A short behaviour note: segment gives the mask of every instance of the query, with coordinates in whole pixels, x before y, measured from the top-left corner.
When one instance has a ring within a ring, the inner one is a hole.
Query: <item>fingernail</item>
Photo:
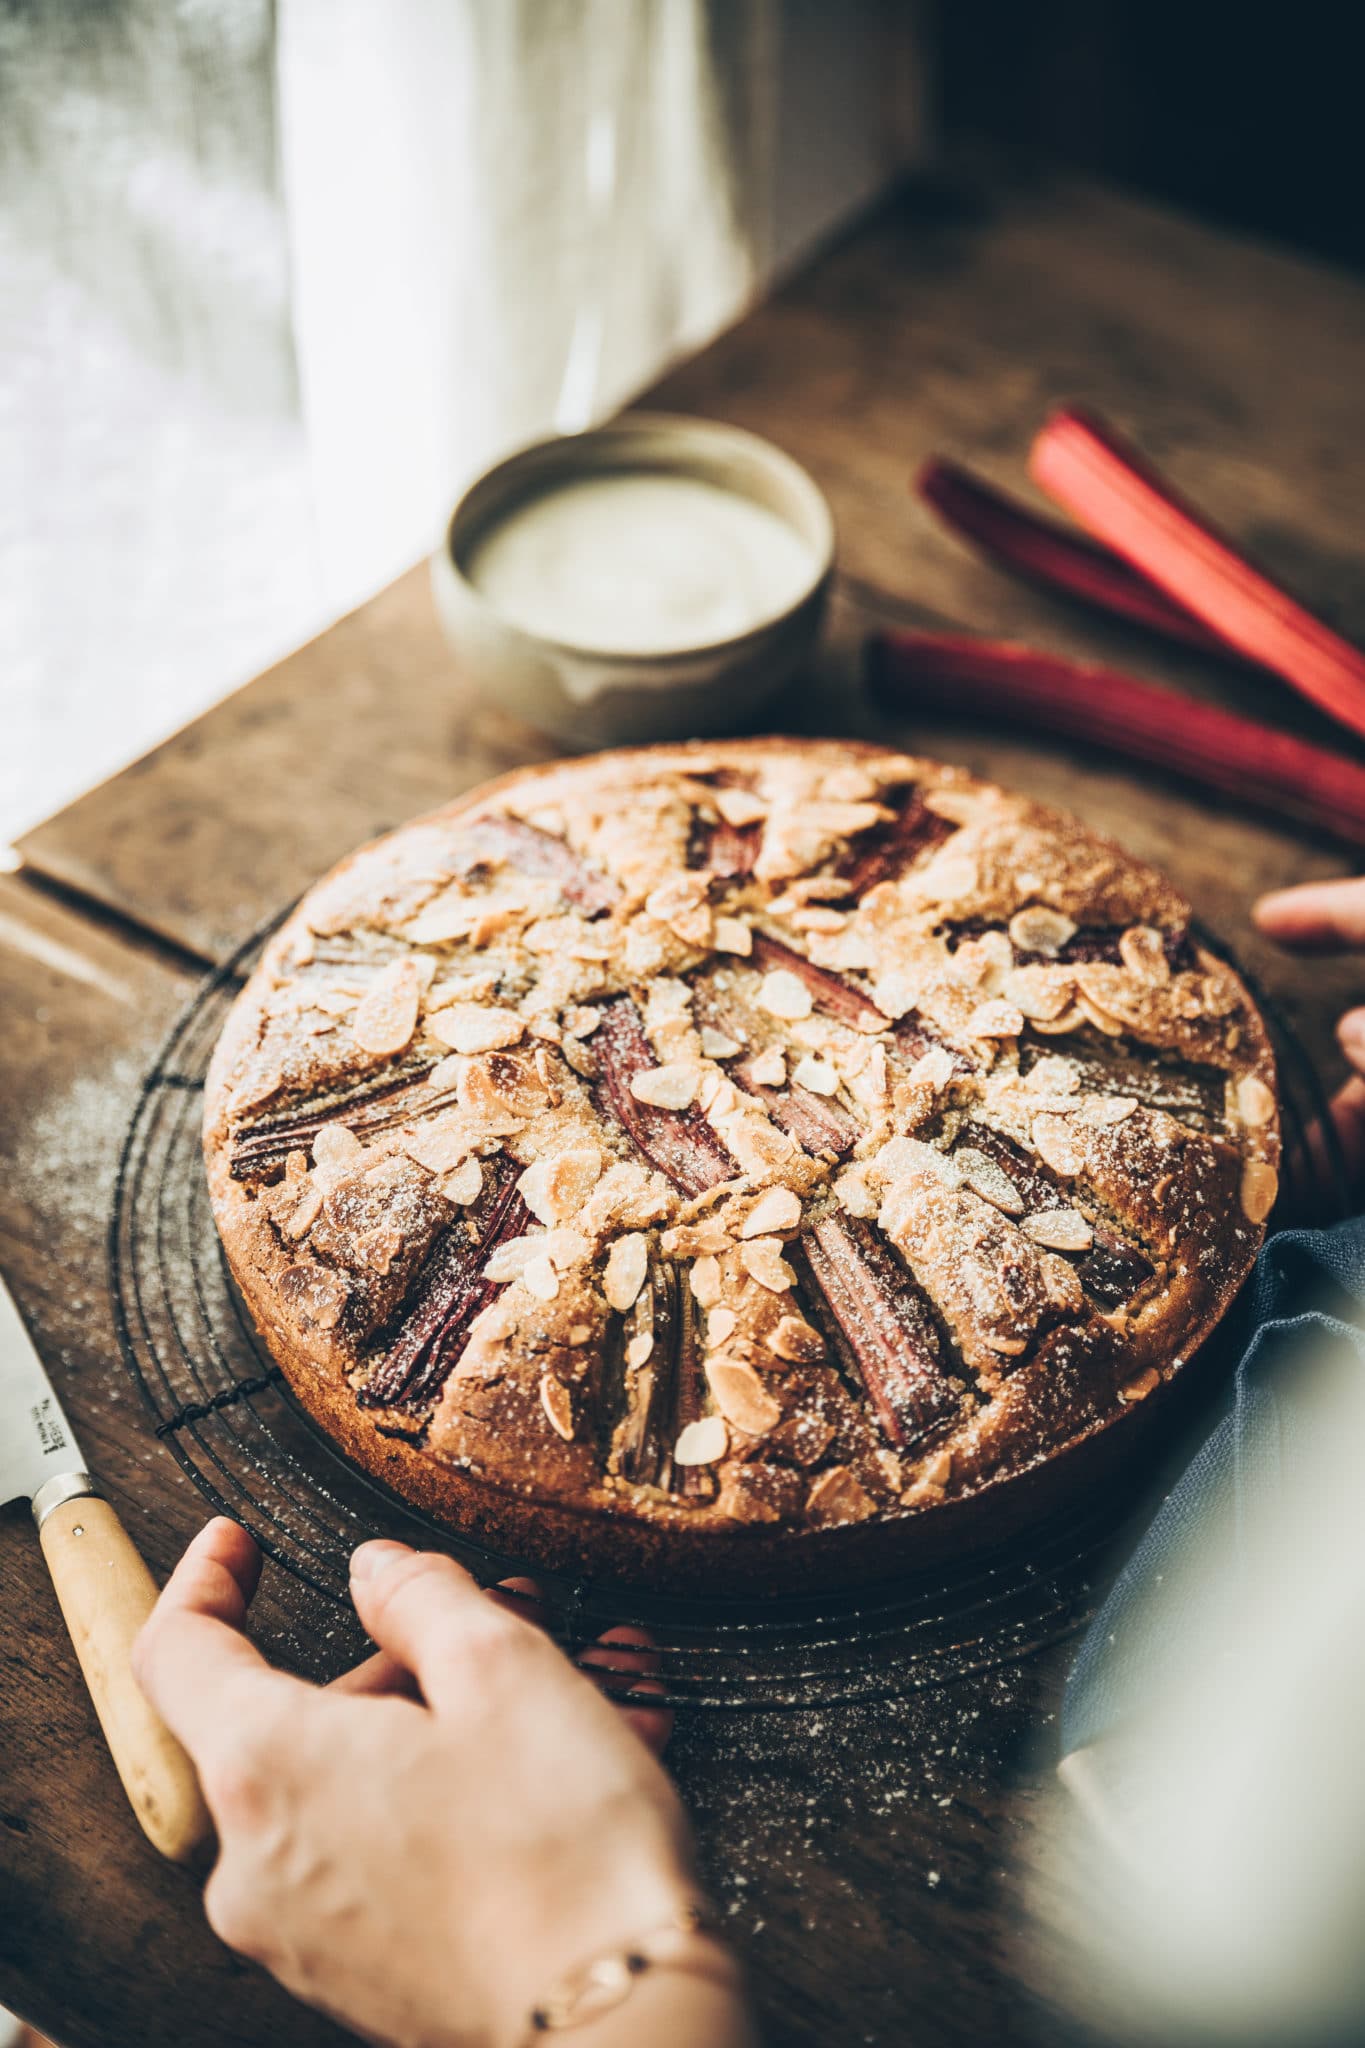
[[[1344,1049],[1357,1054],[1365,1051],[1365,1010],[1359,1009],[1346,1013],[1340,1020],[1338,1026],[1338,1038]]]
[[[377,1576],[400,1558],[409,1554],[408,1546],[390,1540],[371,1540],[361,1545],[352,1553],[350,1568],[352,1583],[363,1584]]]

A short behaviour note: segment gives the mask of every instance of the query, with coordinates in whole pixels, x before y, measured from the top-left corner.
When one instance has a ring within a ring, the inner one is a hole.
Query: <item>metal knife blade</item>
[[[45,1506],[59,1498],[94,1491],[73,1431],[25,1327],[9,1289],[0,1278],[0,1505],[22,1496],[33,1499],[42,1491]],[[52,1481],[71,1481],[70,1486],[52,1485]]]

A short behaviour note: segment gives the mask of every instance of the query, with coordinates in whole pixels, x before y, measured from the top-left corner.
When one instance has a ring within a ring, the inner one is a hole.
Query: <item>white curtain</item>
[[[905,59],[915,8],[884,0],[273,0],[10,0],[0,26],[0,843],[381,585],[427,550],[458,487],[497,453],[534,434],[589,424],[738,313],[767,277],[886,181],[920,131]]]

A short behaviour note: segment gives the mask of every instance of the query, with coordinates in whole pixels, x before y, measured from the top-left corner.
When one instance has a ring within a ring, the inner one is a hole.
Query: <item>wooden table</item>
[[[830,497],[839,529],[841,578],[826,651],[777,716],[793,729],[884,733],[1072,806],[1161,863],[1279,996],[1331,1077],[1331,1020],[1357,978],[1348,966],[1291,970],[1250,934],[1246,907],[1260,888],[1343,869],[1331,847],[1054,743],[919,719],[890,727],[860,700],[857,651],[868,630],[894,619],[1003,633],[1130,666],[1197,694],[1224,695],[1309,731],[1315,721],[1283,691],[1175,654],[1009,583],[938,531],[907,496],[907,474],[930,449],[956,452],[1017,488],[1030,434],[1052,400],[1084,398],[1124,422],[1191,493],[1356,637],[1365,638],[1358,457],[1365,440],[1365,288],[1341,277],[1084,185],[1016,176],[898,198],[712,347],[665,378],[648,402],[719,416],[765,432],[809,466]],[[103,1481],[155,1567],[167,1570],[205,1508],[150,1427],[117,1357],[103,1241],[118,1150],[145,1070],[170,1020],[204,971],[353,843],[506,767],[543,757],[548,742],[469,701],[436,633],[423,569],[414,570],[355,614],[24,840],[20,873],[0,878],[1,1260]],[[751,1965],[773,2042],[1057,2041],[1051,1940],[1022,1888],[1052,1800],[1050,1730],[1068,1657],[1066,1647],[888,1706],[783,1717],[697,1715],[682,1722],[671,1757],[699,1826],[707,1870]],[[23,1509],[0,1514],[0,1997],[75,2048],[338,2039],[207,1933],[192,1879],[159,1864],[138,1835],[110,1771]],[[279,1658],[318,1676],[335,1671],[361,1647],[292,1577],[270,1569],[256,1609],[258,1637]]]

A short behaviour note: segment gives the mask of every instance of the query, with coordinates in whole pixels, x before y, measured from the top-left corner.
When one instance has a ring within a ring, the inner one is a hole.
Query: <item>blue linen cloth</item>
[[[1241,1307],[1244,1346],[1221,1418],[1163,1504],[1086,1634],[1063,1696],[1060,1731],[1063,1756],[1116,1731],[1155,1666],[1178,1658],[1189,1596],[1187,1575],[1173,1569],[1193,1541],[1204,1541],[1211,1526],[1225,1535],[1235,1558],[1239,1527],[1290,1473],[1312,1430],[1304,1428],[1304,1393],[1314,1376],[1299,1369],[1331,1352],[1365,1368],[1365,1216],[1323,1230],[1297,1229],[1276,1235],[1263,1249]]]

